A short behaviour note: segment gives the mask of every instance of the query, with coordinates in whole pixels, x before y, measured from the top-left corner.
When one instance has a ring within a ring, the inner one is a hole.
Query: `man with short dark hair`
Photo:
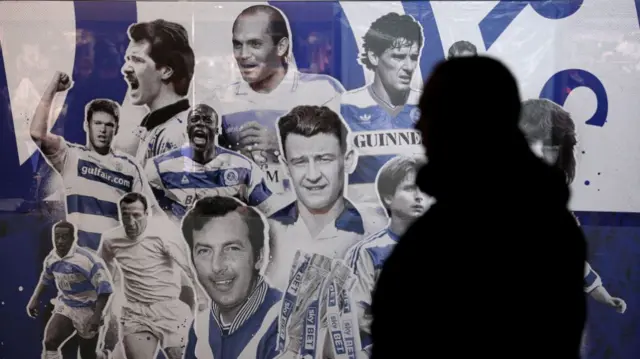
[[[133,134],[140,139],[135,158],[144,166],[147,159],[181,146],[187,142],[185,131],[187,112],[190,106],[187,96],[195,68],[195,55],[189,43],[187,31],[182,25],[161,19],[149,22],[142,22],[131,25],[128,30],[130,43],[126,51],[125,60],[122,70],[125,79],[129,86],[128,95],[134,105],[146,107],[149,111]]]
[[[101,260],[92,252],[75,245],[76,231],[72,223],[65,221],[59,221],[52,227],[54,248],[44,261],[42,275],[27,306],[27,312],[30,317],[35,317],[39,314],[38,303],[45,286],[55,283],[59,293],[58,300],[53,314],[45,328],[43,344],[43,359],[62,359],[59,348],[76,332],[79,338],[80,353],[83,359],[96,358],[96,352],[98,348],[98,334],[105,308],[113,291],[111,279]]]
[[[376,282],[386,258],[390,255],[396,243],[410,225],[427,210],[427,196],[419,190],[415,182],[417,174],[423,163],[411,157],[397,156],[385,163],[378,174],[377,187],[380,199],[390,218],[388,226],[351,247],[345,257],[347,265],[351,267],[357,279],[353,294],[358,307],[358,321],[363,349],[367,350],[371,344],[370,331],[371,319],[371,299]]]
[[[51,105],[57,93],[68,90],[72,85],[71,79],[64,73],[56,72],[44,93],[31,123],[30,134],[52,167],[60,174],[65,190],[67,219],[78,228],[78,246],[97,250],[102,233],[118,225],[117,202],[122,195],[132,191],[140,191],[152,196],[152,191],[139,165],[130,156],[110,148],[118,130],[120,118],[120,107],[115,101],[107,99],[95,99],[88,103],[85,109],[84,127],[87,134],[87,146],[67,142],[63,137],[49,132],[48,121]],[[155,212],[160,209],[153,197],[150,206]]]
[[[216,90],[212,99],[205,101],[213,103],[212,107],[221,109],[221,127],[220,146],[240,152],[253,160],[264,169],[271,186],[277,192],[288,192],[290,188],[278,161],[279,152],[275,126],[278,117],[284,115],[293,107],[304,104],[329,106],[335,111],[339,111],[340,97],[345,88],[336,80],[326,75],[300,73],[289,61],[293,38],[285,15],[275,7],[266,4],[251,6],[243,10],[234,21],[232,29],[233,53],[242,77],[240,81]]]
[[[149,217],[147,197],[139,193],[127,193],[119,202],[121,225],[104,234],[99,252],[112,274],[119,267],[122,278],[124,296],[127,302],[122,305],[122,311],[120,316],[123,348],[128,359],[148,359],[154,356],[159,346],[164,352],[168,359],[181,359],[184,353],[184,346],[193,309],[180,300],[181,286],[181,270],[190,280],[196,292],[201,293],[188,259],[188,255],[180,234],[175,225],[164,218]]]
[[[451,45],[448,51],[448,59],[455,57],[476,56],[478,55],[477,48],[471,42],[462,40],[463,41],[458,41]]]
[[[368,216],[361,213],[344,195],[346,175],[353,166],[356,160],[354,152],[347,143],[348,130],[338,114],[325,106],[297,106],[278,120],[278,127],[283,160],[298,199],[274,214],[270,220],[272,235],[272,257],[267,270],[267,278],[279,289],[285,288],[296,251],[321,254],[330,258],[343,258],[348,248],[362,239],[368,233],[372,233],[385,225],[386,219],[380,218],[379,223],[371,223],[372,219]]]
[[[374,74],[372,83],[344,94],[340,112],[352,132],[352,142],[358,152],[358,165],[350,175],[348,195],[355,203],[376,208],[384,212],[379,206],[375,185],[375,178],[382,165],[398,154],[424,156],[421,135],[414,128],[420,114],[417,105],[421,92],[410,86],[418,66],[424,40],[421,24],[409,15],[403,15],[393,12],[384,15],[374,21],[363,38],[363,50],[359,56],[360,63]]]
[[[277,344],[279,305],[282,293],[269,285],[262,275],[264,265],[268,259],[268,242],[266,222],[256,209],[246,206],[234,198],[216,196],[200,199],[187,213],[182,223],[182,232],[191,252],[191,256],[199,281],[211,300],[211,307],[199,312],[190,330],[189,338],[185,359],[205,358],[228,359],[243,358],[272,359],[278,356]]]
[[[205,104],[198,104],[191,109],[187,117],[187,132],[189,143],[179,148],[153,158],[146,164],[146,174],[159,201],[178,221],[184,214],[198,199],[219,195],[238,198],[249,205],[256,207],[268,217],[285,204],[278,205],[279,200],[269,187],[263,171],[252,161],[241,154],[226,149],[216,145],[219,119],[217,111]]]

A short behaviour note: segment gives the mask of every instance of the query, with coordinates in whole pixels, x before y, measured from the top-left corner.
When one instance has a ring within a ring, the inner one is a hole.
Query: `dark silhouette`
[[[501,63],[484,56],[450,59],[438,65],[425,86],[420,105],[422,116],[418,124],[429,161],[419,172],[416,182],[423,191],[436,199],[436,203],[405,233],[384,265],[373,296],[373,359],[429,357],[430,353],[448,358],[460,358],[483,355],[495,358],[579,358],[579,347],[586,316],[586,307],[583,280],[586,245],[584,237],[567,206],[569,195],[564,173],[546,164],[532,153],[518,125],[520,106],[518,87],[512,75]]]

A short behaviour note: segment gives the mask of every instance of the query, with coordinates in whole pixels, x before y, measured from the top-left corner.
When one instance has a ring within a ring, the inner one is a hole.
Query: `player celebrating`
[[[33,318],[39,314],[38,307],[38,301],[45,286],[55,283],[59,292],[58,303],[45,329],[43,359],[62,359],[59,349],[66,340],[73,335],[75,331],[80,338],[79,342],[80,352],[83,359],[97,358],[96,353],[99,336],[97,334],[100,326],[103,313],[112,292],[112,285],[109,275],[106,271],[101,260],[91,252],[75,245],[75,226],[68,221],[59,221],[53,227],[53,235],[54,249],[45,259],[42,274],[27,307],[28,315]]]
[[[346,262],[353,270],[357,280],[354,290],[354,296],[358,306],[358,320],[363,348],[371,345],[370,336],[370,327],[372,319],[370,311],[373,290],[379,274],[386,259],[393,249],[398,240],[409,226],[427,210],[427,196],[419,190],[415,182],[417,173],[422,164],[414,158],[402,156],[397,156],[386,163],[380,170],[377,181],[377,188],[380,199],[388,213],[390,218],[388,227],[374,234],[353,246],[346,254]]]
[[[175,225],[162,219],[149,218],[147,200],[144,196],[138,193],[128,193],[119,202],[122,225],[109,231],[104,234],[99,252],[111,272],[115,271],[117,265],[121,271],[126,302],[122,309],[121,320],[124,351],[128,359],[153,358],[160,345],[168,359],[181,359],[192,314],[192,309],[179,299],[181,288],[181,272],[175,270],[174,263],[190,278],[196,292],[200,292],[187,256],[186,250],[180,240],[180,234]]]
[[[282,290],[286,285],[293,259],[297,250],[309,253],[317,253],[332,258],[343,258],[348,248],[365,237],[365,233],[371,233],[385,225],[386,219],[380,218],[377,229],[375,223],[369,223],[372,219],[362,216],[358,209],[344,197],[344,187],[346,174],[356,161],[354,152],[347,144],[348,132],[339,115],[327,107],[311,106],[298,106],[279,120],[278,125],[281,148],[288,174],[292,180],[297,200],[274,214],[270,223],[272,233],[272,257],[267,270],[267,276],[272,284]]]
[[[525,134],[533,152],[548,163],[558,168],[564,172],[569,184],[573,182],[575,175],[576,163],[574,149],[577,143],[575,124],[569,113],[556,103],[545,99],[531,99],[523,102],[520,122],[521,128]],[[584,276],[585,280],[584,291],[597,301],[613,308],[620,313],[624,313],[626,309],[626,303],[623,299],[611,296],[604,286],[600,277],[586,261]],[[585,342],[583,337],[583,347]]]
[[[476,46],[471,43],[471,42],[462,40],[464,41],[458,41],[453,44],[449,49],[447,59],[450,59],[456,57],[463,57],[476,56],[478,55]]]
[[[168,201],[167,206],[176,218],[181,219],[188,208],[200,198],[207,196],[223,195],[238,198],[252,206],[255,206],[268,216],[278,209],[275,203],[277,198],[268,187],[263,172],[255,163],[244,156],[215,145],[218,129],[218,115],[214,109],[207,105],[201,104],[194,107],[189,113],[187,120],[187,130],[189,144],[154,158],[147,163],[146,172],[150,183],[161,203]]]
[[[222,110],[222,117],[220,145],[241,152],[264,168],[274,190],[281,192],[287,190],[288,186],[279,170],[278,155],[278,143],[275,128],[277,118],[285,114],[293,107],[304,104],[315,105],[326,105],[338,112],[343,87],[338,81],[326,75],[304,74],[297,71],[287,60],[291,47],[291,35],[286,17],[279,9],[268,5],[256,5],[244,9],[236,19],[233,25],[233,52],[243,80],[216,92],[214,100],[215,108]]]
[[[199,281],[211,299],[211,308],[198,313],[190,332],[185,359],[205,358],[228,359],[244,358],[267,359],[275,358],[278,353],[276,349],[281,292],[269,286],[261,274],[264,261],[268,256],[268,251],[265,221],[257,211],[230,197],[206,197],[196,202],[195,206],[187,213],[182,223],[182,232],[191,250],[191,254]]]
[[[412,89],[410,85],[416,68],[423,43],[422,26],[409,15],[400,15],[396,13],[389,13],[375,20],[363,38],[364,42],[360,62],[368,69],[374,72],[373,82],[366,86],[346,93],[343,97],[341,113],[352,132],[354,144],[358,151],[358,166],[349,178],[349,197],[356,202],[376,206],[378,202],[374,184],[377,173],[384,163],[398,154],[413,155],[423,155],[421,135],[413,128],[420,115],[417,105],[421,92]]]
[[[145,106],[149,111],[134,133],[139,140],[137,148],[136,159],[144,166],[147,159],[183,145],[187,140],[185,135],[186,117],[190,104],[186,97],[194,74],[195,62],[194,52],[190,46],[185,28],[179,24],[160,19],[155,21],[137,23],[129,27],[128,32],[130,43],[126,51],[125,62],[122,68],[122,72],[129,86],[129,96],[134,105]]]
[[[68,90],[72,84],[68,76],[57,71],[46,89],[36,110],[30,129],[30,134],[52,167],[61,175],[66,194],[67,220],[73,223],[77,228],[79,246],[94,250],[98,249],[101,233],[118,225],[117,201],[124,194],[133,191],[140,191],[152,196],[152,191],[141,169],[130,156],[112,150],[111,145],[118,128],[120,116],[119,106],[116,102],[106,99],[95,99],[87,104],[85,110],[85,130],[87,134],[87,146],[67,143],[63,138],[48,131],[48,121],[51,105],[56,93]],[[154,211],[159,209],[154,199],[152,206]]]

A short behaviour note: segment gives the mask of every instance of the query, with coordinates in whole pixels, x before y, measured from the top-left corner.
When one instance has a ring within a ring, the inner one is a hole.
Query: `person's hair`
[[[60,228],[65,228],[70,230],[75,237],[75,226],[70,222],[66,220],[62,220],[57,222],[53,225],[53,230],[55,233],[55,229]]]
[[[360,62],[369,69],[372,70],[376,67],[369,61],[368,52],[370,51],[379,56],[388,49],[393,47],[410,46],[417,42],[419,50],[421,48],[424,40],[421,26],[411,15],[400,15],[394,11],[379,18],[372,23],[368,31],[363,37],[363,50],[360,56]],[[397,41],[402,40],[402,42]]]
[[[452,45],[449,49],[448,52],[448,57],[449,59],[454,57],[458,54],[462,52],[467,51],[472,53],[477,56],[477,49],[475,45],[468,41],[461,40],[463,41],[458,41],[453,44]]]
[[[190,109],[188,113],[187,118],[189,118],[192,116],[193,112],[197,110],[204,111],[211,113],[212,117],[215,116],[216,118],[220,116],[219,115],[217,111],[212,107],[210,105],[204,104],[201,103],[194,106]]]
[[[116,123],[119,124],[120,116],[120,107],[118,103],[112,100],[108,99],[104,99],[94,99],[87,103],[85,107],[85,118],[87,123],[91,123],[93,116],[96,112],[102,112],[107,114],[113,117]]]
[[[206,223],[215,218],[223,217],[230,213],[234,212],[238,213],[248,228],[248,235],[255,261],[257,261],[265,244],[265,223],[262,217],[255,208],[245,205],[232,197],[218,196],[200,198],[195,204],[186,214],[182,220],[181,229],[185,240],[192,252],[194,247],[194,232],[202,230]],[[222,235],[212,233],[208,235]]]
[[[523,102],[520,120],[520,127],[529,143],[541,141],[544,146],[558,146],[558,156],[554,165],[565,173],[568,184],[575,179],[576,161],[574,151],[577,141],[575,124],[569,113],[559,105],[547,99],[531,99]]]
[[[147,199],[143,194],[136,192],[130,192],[125,195],[120,199],[119,204],[120,209],[125,204],[130,204],[140,201],[143,205],[143,207],[146,212],[148,208],[148,203]]]
[[[287,136],[291,134],[297,134],[306,137],[311,137],[321,133],[333,135],[338,138],[342,151],[346,153],[348,131],[344,123],[338,114],[326,106],[319,106],[304,105],[295,107],[288,113],[280,118],[277,122],[283,153],[286,159],[285,146]]]
[[[289,46],[283,57],[288,56],[292,45],[291,42],[291,38],[286,17],[280,10],[273,6],[267,5],[254,5],[244,9],[236,18],[232,27],[232,31],[234,31],[236,27],[239,18],[250,15],[255,15],[259,13],[266,13],[269,17],[269,22],[268,33],[271,37],[275,46],[284,38],[289,39]]]
[[[149,22],[142,22],[131,25],[128,30],[129,39],[135,42],[148,41],[150,45],[149,56],[156,64],[157,68],[164,66],[168,66],[173,70],[173,74],[169,80],[174,86],[176,93],[181,96],[185,96],[188,92],[193,76],[195,67],[195,56],[193,50],[189,44],[188,34],[185,28],[180,24],[160,19]]]
[[[376,185],[379,197],[388,214],[390,214],[390,210],[383,198],[393,197],[395,194],[401,182],[406,178],[409,173],[417,174],[420,169],[425,163],[413,157],[402,156],[400,155],[389,160],[380,168]]]

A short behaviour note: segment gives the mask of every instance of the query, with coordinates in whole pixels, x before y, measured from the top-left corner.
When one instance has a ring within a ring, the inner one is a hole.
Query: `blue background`
[[[44,257],[51,250],[50,229],[53,222],[60,218],[50,218],[41,201],[43,194],[39,182],[52,173],[38,151],[24,165],[19,166],[8,90],[0,42],[0,167],[7,170],[0,178],[0,200],[21,199],[22,205],[14,211],[0,212],[0,351],[0,359],[40,358],[43,331],[47,315],[34,320],[27,317],[25,308],[38,279]],[[640,321],[638,316],[640,303],[640,215],[633,213],[614,213],[580,212],[578,216],[588,239],[590,263],[601,276],[609,292],[626,300],[629,310],[623,315],[590,299],[588,333],[588,359],[640,359],[640,345],[635,342],[640,336]],[[127,87],[118,71],[123,63],[121,50],[127,47],[126,28],[137,20],[136,2],[76,2],[75,6],[76,28],[92,31],[96,39],[94,69],[90,76],[83,76],[74,68],[73,78],[75,83],[66,98],[67,112],[58,119],[53,131],[72,142],[85,143],[85,134],[82,128],[84,104],[96,97],[110,98],[122,103]],[[295,38],[306,38],[313,32],[325,34],[331,42],[333,51],[324,72],[340,80],[347,90],[364,86],[363,68],[358,64],[356,40],[338,2],[293,3],[287,2],[269,2],[285,12]],[[560,19],[571,15],[582,5],[582,0],[564,0],[547,2],[501,2],[478,24],[484,41],[484,46],[487,50],[526,6],[533,6],[537,13],[549,19]],[[587,125],[605,126],[608,107],[606,90],[595,75],[581,69],[569,69],[554,75],[541,90],[540,96],[563,104],[572,89],[583,86],[593,90],[598,100],[598,109]],[[405,12],[414,16],[423,26],[426,45],[420,60],[421,73],[427,77],[433,65],[445,56],[429,2],[403,2]],[[301,41],[293,41],[293,51],[299,69],[309,68],[312,62],[307,46]],[[544,293],[543,280],[540,288],[532,288],[532,296],[540,295],[541,300],[553,300],[553,293]],[[88,53],[80,43],[76,50],[75,64],[79,64]],[[314,13],[317,21],[310,23],[301,20],[303,11]],[[97,22],[97,13],[120,21]],[[52,289],[41,298],[43,303],[56,294]]]

